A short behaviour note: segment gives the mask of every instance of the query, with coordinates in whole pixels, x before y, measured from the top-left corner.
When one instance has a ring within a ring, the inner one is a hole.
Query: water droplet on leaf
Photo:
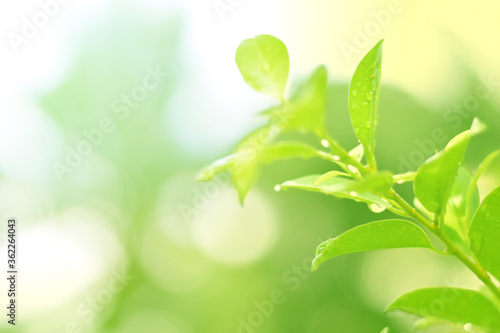
[[[379,204],[371,204],[369,207],[372,212],[376,213],[380,213],[384,211],[385,211],[386,207],[378,205]]]
[[[350,171],[353,173],[358,173],[359,171],[356,167],[352,165],[348,165],[349,172]]]
[[[330,146],[329,142],[327,141],[329,140],[323,139],[321,141],[321,145],[326,148],[329,148]]]

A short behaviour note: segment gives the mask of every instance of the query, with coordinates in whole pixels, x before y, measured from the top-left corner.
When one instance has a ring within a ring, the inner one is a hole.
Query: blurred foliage
[[[361,254],[339,259],[313,274],[301,267],[312,258],[318,242],[369,220],[371,213],[364,204],[330,198],[319,194],[288,191],[279,194],[273,191],[274,185],[308,172],[321,174],[330,170],[329,163],[318,159],[306,161],[282,161],[264,168],[256,189],[276,208],[280,236],[270,251],[258,261],[244,265],[228,265],[215,261],[195,246],[179,245],[166,235],[153,213],[159,206],[173,203],[176,213],[179,203],[191,200],[193,184],[183,183],[171,194],[162,197],[163,185],[180,174],[198,169],[200,164],[186,158],[164,125],[167,113],[184,112],[169,106],[168,101],[176,92],[176,85],[191,85],[179,78],[194,59],[183,58],[179,51],[183,26],[176,20],[150,22],[136,18],[127,23],[116,19],[116,42],[100,52],[87,52],[84,43],[63,83],[48,95],[40,98],[40,105],[56,124],[64,139],[59,160],[65,160],[68,147],[75,147],[84,137],[83,132],[98,128],[103,117],[111,119],[117,129],[104,136],[102,144],[94,146],[91,154],[59,183],[54,175],[50,190],[56,204],[56,213],[74,205],[86,205],[96,209],[112,222],[107,227],[113,230],[125,249],[130,273],[134,278],[91,323],[82,322],[82,332],[187,332],[221,333],[237,331],[239,317],[247,319],[256,309],[254,302],[267,301],[275,288],[283,291],[286,301],[276,306],[274,311],[255,332],[378,332],[389,323],[380,310],[363,290],[365,256]],[[446,121],[442,111],[425,108],[406,93],[388,85],[382,85],[379,106],[380,123],[377,134],[379,168],[408,171],[438,150],[459,131],[466,129],[476,115],[491,127],[472,142],[468,160],[476,165],[500,140],[497,106],[484,99],[472,113],[454,114],[454,122]],[[347,108],[348,83],[328,83],[326,120],[329,131],[345,146],[354,147],[358,143],[352,132]],[[169,73],[163,83],[123,119],[113,109],[112,103],[141,83],[148,69],[157,66]],[[63,332],[66,324],[76,310],[65,316],[65,309],[74,310],[75,304],[61,304],[61,310],[46,314],[34,323],[21,322],[18,332],[31,332],[36,325],[36,332]],[[180,281],[186,276],[207,275],[198,285],[185,291],[171,291],[152,273],[145,258],[151,259],[156,270],[165,279]],[[435,129],[441,129],[446,140],[426,144]],[[469,94],[474,94],[478,83],[471,74]],[[289,134],[291,139],[302,137],[314,144],[312,138],[304,134]],[[409,185],[403,184],[400,189],[407,195],[411,192]],[[378,217],[386,218],[392,215],[384,211]],[[121,213],[115,214],[113,208],[118,208]],[[497,164],[489,169],[499,170]],[[82,292],[82,301],[88,294]]]

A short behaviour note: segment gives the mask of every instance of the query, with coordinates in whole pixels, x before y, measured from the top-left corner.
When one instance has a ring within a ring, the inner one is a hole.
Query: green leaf
[[[277,187],[284,190],[292,188],[332,195],[338,198],[344,198],[366,203],[371,210],[375,212],[380,212],[386,209],[390,209],[392,207],[389,203],[378,196],[370,193],[359,193],[349,189],[357,182],[346,178],[341,175],[337,177],[331,177],[323,181],[315,186],[315,184],[322,175],[311,175],[284,182]]]
[[[389,327],[385,327],[381,332],[382,333],[389,333],[390,332]]]
[[[487,270],[498,279],[500,279],[500,203],[500,186],[493,191],[482,201],[473,218],[469,230],[470,247],[475,256],[484,267]]]
[[[441,215],[444,211],[456,177],[459,166],[463,159],[467,147],[471,137],[471,132],[468,130],[454,137],[448,144],[445,149],[427,160],[418,168],[414,183],[414,191],[416,196],[422,204],[428,211]]]
[[[218,174],[228,170],[230,166],[234,161],[237,156],[233,154],[219,159],[213,162],[209,165],[205,167],[197,174],[196,179],[198,181],[210,181]]]
[[[448,200],[460,165],[464,157],[467,147],[472,136],[484,131],[485,127],[476,117],[471,125],[471,129],[463,132],[453,138],[443,150],[426,160],[420,167],[417,172],[414,182],[414,193],[421,203],[429,212],[434,213],[440,216],[444,215],[446,208],[446,204]]]
[[[353,228],[334,238],[322,243],[318,248],[317,253],[312,265],[312,269],[316,270],[320,264],[329,259],[342,255],[360,252],[383,249],[406,248],[415,247],[433,249],[428,237],[418,226],[413,223],[403,220],[384,220],[373,222]]]
[[[349,110],[354,131],[358,139],[363,146],[368,165],[375,169],[376,165],[374,154],[375,142],[375,130],[378,120],[377,112],[380,87],[383,39],[381,40],[366,55],[361,61],[356,69],[349,87]]]
[[[327,73],[324,66],[319,66],[313,73],[298,89],[289,101],[285,105],[282,113],[275,123],[279,123],[279,126],[285,131],[298,131],[304,133],[314,133],[323,136],[324,126],[324,116],[326,109],[327,87]]]
[[[197,179],[203,181],[207,181],[211,179],[217,174],[225,171],[229,172],[233,185],[237,191],[240,202],[242,203],[249,190],[259,176],[262,164],[262,158],[263,152],[276,138],[279,132],[273,127],[265,126],[254,131],[242,140],[232,155],[223,158],[213,163],[204,169],[198,174]]]
[[[243,140],[242,142],[233,154],[218,160],[202,170],[196,178],[200,181],[210,181],[216,174],[226,171],[230,173],[233,184],[237,190],[240,201],[243,202],[245,197],[249,190],[256,180],[263,165],[272,163],[276,161],[297,158],[308,159],[314,157],[318,157],[330,161],[334,161],[331,154],[317,149],[312,146],[298,142],[287,142],[271,143],[275,135],[273,131],[265,127],[256,131]]]
[[[314,183],[313,186],[315,186],[315,187],[329,179],[335,177],[341,176],[345,177],[350,178],[350,176],[349,174],[334,170],[332,171],[330,171],[318,177]]]
[[[288,78],[289,70],[289,58],[287,49],[283,42],[275,37],[268,35],[260,35],[252,39],[244,40],[239,46],[236,52],[236,63],[246,83],[257,91],[281,100],[283,97]]]
[[[313,157],[317,157],[332,161],[332,155],[323,151],[319,150],[314,147],[310,145],[299,142],[280,142],[273,144],[269,145],[263,150],[261,158],[263,163],[270,164],[278,160],[282,160],[294,158],[309,159]]]
[[[348,154],[356,160],[356,161],[361,163],[362,159],[364,155],[364,149],[362,144],[359,144],[359,145],[352,149]]]
[[[481,294],[472,290],[457,288],[444,288],[430,288],[420,289],[406,293],[395,300],[386,310],[386,312],[398,310],[421,317],[434,317],[458,323],[470,323],[474,325],[492,328],[500,328],[500,314],[491,301]]]
[[[466,217],[466,193],[472,180],[472,175],[466,168],[460,167],[458,170],[456,178],[451,191],[449,199],[446,206],[446,212],[444,216],[444,221],[443,230],[446,235],[454,241],[461,249],[463,251],[469,254],[470,253],[467,239],[467,233],[469,225],[469,222]],[[479,194],[476,187],[473,197],[474,205],[474,211],[479,205]]]
[[[498,156],[500,156],[500,150],[497,150],[486,157],[480,165],[471,180],[469,186],[467,190],[466,205],[466,211],[465,215],[467,220],[471,219],[472,215],[476,210],[479,205],[479,198],[477,186],[477,183],[480,177],[483,173]]]
[[[393,183],[393,178],[392,173],[384,171],[376,174],[371,174],[367,175],[365,179],[357,181],[349,188],[350,191],[354,191],[364,193],[370,193],[380,195],[385,195],[390,188],[392,187]]]

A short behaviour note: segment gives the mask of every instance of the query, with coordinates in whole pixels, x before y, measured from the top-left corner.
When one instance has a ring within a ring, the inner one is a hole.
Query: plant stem
[[[331,152],[339,156],[341,161],[353,166],[360,171],[361,174],[367,174],[371,172],[366,168],[366,167],[356,160],[351,156],[341,147],[339,143],[324,133],[323,135],[328,142],[330,146]]]
[[[398,204],[407,214],[425,227],[442,241],[446,247],[447,252],[453,255],[474,273],[495,296],[500,300],[500,289],[494,284],[489,275],[483,267],[468,256],[453,243],[438,227],[423,216],[410,205],[397,193],[392,188],[389,192],[388,196]]]

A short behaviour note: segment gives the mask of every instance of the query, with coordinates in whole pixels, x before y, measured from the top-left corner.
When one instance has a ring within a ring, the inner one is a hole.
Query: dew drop
[[[277,192],[281,191],[281,185],[277,184],[276,186],[275,184],[274,190]]]
[[[377,204],[371,204],[369,207],[372,212],[376,213],[380,213],[384,211],[385,211],[386,207],[381,206]]]
[[[371,91],[369,92],[368,92],[366,96],[369,101],[371,101],[373,98],[373,92]]]
[[[353,90],[352,93],[353,96],[356,96],[357,94],[357,90]]]
[[[353,173],[358,173],[359,171],[356,167],[352,165],[348,165],[349,172],[350,171]]]
[[[349,194],[351,196],[355,197],[359,194],[358,193],[354,191],[350,191]]]
[[[361,82],[359,80],[356,85],[359,86],[361,85]]]
[[[372,69],[375,69],[377,65],[377,62],[373,62],[372,65]]]
[[[327,141],[329,140],[323,139],[321,141],[321,145],[326,148],[329,148],[330,146],[329,142]]]
[[[470,323],[468,323],[464,325],[464,330],[468,331],[472,331],[472,324]]]
[[[340,157],[336,155],[333,155],[332,158],[333,160],[338,161],[340,160]]]

